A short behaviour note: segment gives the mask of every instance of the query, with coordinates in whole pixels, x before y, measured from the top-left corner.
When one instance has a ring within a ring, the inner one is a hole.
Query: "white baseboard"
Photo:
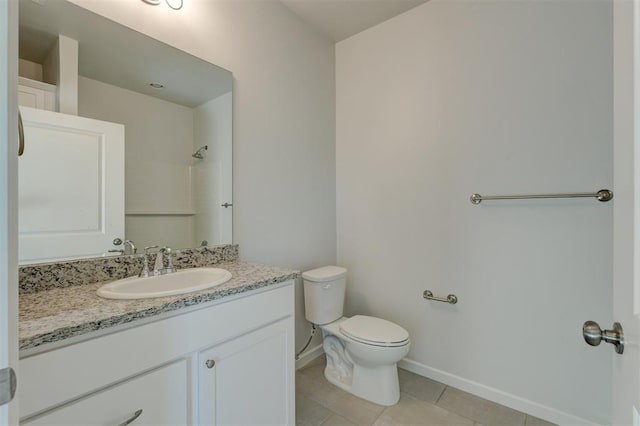
[[[575,416],[511,394],[481,384],[425,365],[406,358],[398,362],[398,366],[406,370],[442,383],[491,401],[559,425],[592,426],[596,426],[597,424],[587,420]]]
[[[324,352],[322,344],[320,344],[302,353],[296,361],[295,366],[296,370],[300,369],[318,357],[324,354]]]

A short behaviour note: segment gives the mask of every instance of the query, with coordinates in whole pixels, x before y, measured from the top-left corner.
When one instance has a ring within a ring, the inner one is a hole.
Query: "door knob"
[[[8,367],[9,368],[0,369],[0,406],[9,403],[14,397],[16,389],[17,383],[16,374],[12,368]]]
[[[603,340],[614,345],[616,353],[622,354],[624,349],[624,336],[622,327],[620,323],[614,321],[613,330],[605,330],[603,331],[597,323],[593,321],[586,321],[583,326],[583,336],[586,342],[587,343],[592,346],[598,346],[601,342]]]

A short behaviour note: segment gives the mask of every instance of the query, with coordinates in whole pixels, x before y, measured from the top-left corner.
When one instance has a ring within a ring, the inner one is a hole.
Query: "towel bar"
[[[576,193],[554,194],[544,194],[522,195],[483,196],[476,193],[471,195],[470,199],[471,203],[476,205],[481,203],[484,200],[494,200],[517,199],[533,199],[556,198],[595,198],[599,201],[604,202],[610,201],[613,197],[613,192],[607,189],[602,189],[594,193]]]

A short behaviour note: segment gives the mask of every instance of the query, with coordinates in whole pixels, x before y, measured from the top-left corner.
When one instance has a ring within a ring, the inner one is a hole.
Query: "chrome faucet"
[[[163,270],[164,270],[163,253],[164,247],[157,252],[155,261],[154,265],[153,274],[155,276],[161,275]]]
[[[171,254],[173,250],[168,246],[163,247],[157,252],[153,270],[151,271],[149,267],[149,255],[148,251],[153,248],[157,248],[159,245],[152,245],[154,246],[144,247],[143,268],[139,275],[141,277],[158,276],[176,272],[176,268],[174,267]],[[167,256],[167,268],[164,267],[164,256],[165,252]]]
[[[159,246],[157,245],[152,245],[154,246],[149,246],[144,248],[143,263],[143,268],[139,275],[140,278],[148,277],[151,275],[155,275],[155,269],[153,274],[151,273],[149,269],[148,252],[149,249],[156,248]]]
[[[169,246],[165,246],[160,249],[157,254],[153,271],[153,275],[163,275],[176,272],[176,269],[173,264],[172,259],[172,250]],[[164,267],[164,256],[165,252],[167,256],[167,268]]]
[[[127,251],[127,247],[131,248],[130,249],[129,255],[130,253],[132,255],[137,254],[137,249],[132,240],[125,240],[123,244],[124,252],[126,255]]]
[[[108,252],[113,253],[119,253],[122,255],[129,254],[133,255],[137,253],[137,249],[132,240],[125,240],[123,243],[122,240],[118,238],[114,239],[114,245],[123,245],[123,249],[114,249],[108,250]],[[127,248],[128,246],[130,250],[128,254],[127,252]]]
[[[176,272],[176,269],[173,264],[172,257],[172,250],[170,247],[166,246],[159,251],[162,253],[166,253],[167,257],[167,267],[161,270],[161,274],[167,274]]]

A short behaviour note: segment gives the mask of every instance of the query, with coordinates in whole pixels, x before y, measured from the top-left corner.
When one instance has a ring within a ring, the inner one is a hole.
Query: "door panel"
[[[0,370],[10,366],[17,370],[18,359],[17,338],[17,311],[18,307],[17,282],[17,161],[18,156],[17,103],[17,75],[18,39],[17,25],[18,19],[18,1],[1,1],[0,6],[0,66]],[[0,406],[0,425],[18,424],[17,397],[11,403]]]
[[[111,248],[113,239],[124,235],[124,125],[53,112],[21,107],[23,118],[25,138],[25,153],[20,158],[19,185],[19,237],[21,262],[52,260],[51,254],[56,253],[55,259],[97,255],[101,255]]]

